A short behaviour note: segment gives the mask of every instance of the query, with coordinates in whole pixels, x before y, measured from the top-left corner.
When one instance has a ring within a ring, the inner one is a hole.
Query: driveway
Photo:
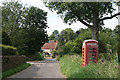
[[[20,72],[15,74],[15,75],[10,76],[9,79],[12,78],[10,79],[15,78],[62,78],[60,79],[65,78],[61,73],[59,67],[59,62],[54,59],[47,59],[43,61],[38,61],[26,62],[31,64],[31,66],[24,70]]]

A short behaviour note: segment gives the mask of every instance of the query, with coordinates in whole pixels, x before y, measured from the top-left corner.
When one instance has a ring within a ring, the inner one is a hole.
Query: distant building
[[[44,44],[41,48],[45,54],[46,55],[52,55],[52,51],[55,50],[56,52],[57,48],[57,40],[55,43],[54,40],[50,40],[49,42]]]

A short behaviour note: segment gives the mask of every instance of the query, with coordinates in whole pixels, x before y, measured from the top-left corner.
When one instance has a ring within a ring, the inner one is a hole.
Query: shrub
[[[17,48],[15,47],[10,46],[6,45],[0,44],[0,47],[2,47],[2,55],[18,55]]]
[[[2,78],[7,78],[9,76],[21,71],[24,69],[25,69],[31,65],[28,63],[24,63],[26,64],[23,64],[20,66],[9,70],[4,72],[2,72]]]
[[[55,56],[59,54],[54,50],[52,52],[52,58],[53,58],[57,57]]]
[[[60,56],[58,55],[56,59],[58,62],[60,60]]]
[[[57,57],[53,54],[52,57],[53,58]]]
[[[44,56],[40,53],[36,53],[34,57],[34,60],[43,60],[44,58]]]

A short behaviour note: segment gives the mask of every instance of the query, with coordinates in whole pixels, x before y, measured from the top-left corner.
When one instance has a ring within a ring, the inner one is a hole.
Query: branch
[[[75,10],[74,12],[74,10],[71,6],[70,9],[78,19],[79,21],[89,28],[93,26],[80,19],[78,12],[77,14]],[[74,5],[73,4],[73,6],[74,6]]]
[[[92,27],[91,25],[82,20],[78,18],[78,20],[89,28]]]
[[[109,17],[105,17],[99,20],[99,21],[108,20],[106,19],[111,19],[119,15],[120,15],[120,13],[117,13]]]

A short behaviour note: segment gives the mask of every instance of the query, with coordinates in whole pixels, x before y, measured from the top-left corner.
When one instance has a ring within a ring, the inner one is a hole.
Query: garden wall
[[[2,72],[8,70],[19,66],[24,63],[26,63],[26,57],[24,56],[2,56]]]

